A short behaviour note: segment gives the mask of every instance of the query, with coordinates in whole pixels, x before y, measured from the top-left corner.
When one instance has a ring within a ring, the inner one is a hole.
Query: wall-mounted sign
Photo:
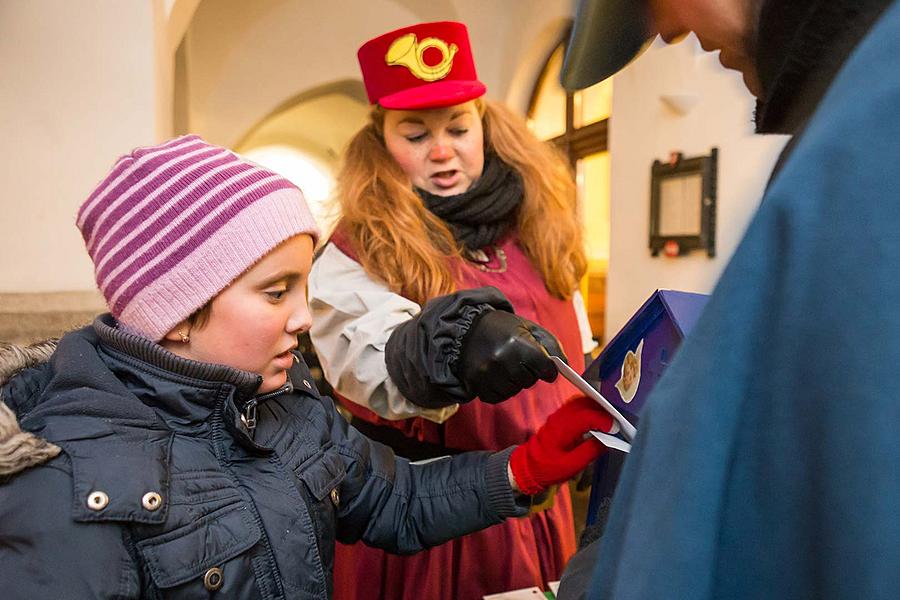
[[[674,153],[668,162],[654,161],[652,168],[649,248],[653,256],[657,256],[661,251],[668,256],[679,256],[696,249],[705,250],[710,258],[715,256],[715,229],[717,186],[717,148],[712,148],[710,155],[684,159],[681,153]]]

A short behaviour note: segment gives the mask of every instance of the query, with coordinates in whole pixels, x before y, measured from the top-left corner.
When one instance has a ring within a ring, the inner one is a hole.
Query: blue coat
[[[322,599],[330,597],[334,543],[362,541],[399,553],[411,553],[525,512],[527,508],[516,503],[507,479],[508,452],[468,453],[419,466],[395,457],[389,449],[362,436],[337,414],[330,398],[319,396],[299,355],[286,389],[261,397],[254,396],[260,379],[254,374],[178,358],[153,343],[115,329],[109,319],[100,319],[92,326],[65,336],[49,363],[24,371],[0,390],[4,401],[19,414],[22,429],[36,433],[63,449],[48,463],[17,473],[0,486],[0,589],[4,598],[206,598],[215,590],[215,598]],[[258,402],[255,428],[240,416],[250,401]]]
[[[603,599],[900,598],[900,176],[900,4],[894,3],[849,57],[770,186],[760,208],[710,300],[706,311],[654,392],[620,482],[600,552],[590,597]]]

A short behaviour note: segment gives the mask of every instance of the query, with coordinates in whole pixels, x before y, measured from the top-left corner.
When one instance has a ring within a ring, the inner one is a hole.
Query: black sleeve
[[[415,404],[428,408],[437,408],[472,400],[475,395],[466,391],[455,372],[463,338],[477,317],[486,311],[496,309],[514,313],[513,307],[500,290],[494,287],[481,287],[434,298],[426,303],[421,313],[398,327],[391,335],[386,345],[385,356],[388,373],[404,397]]]

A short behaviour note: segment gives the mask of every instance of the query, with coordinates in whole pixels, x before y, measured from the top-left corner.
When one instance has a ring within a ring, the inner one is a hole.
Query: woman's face
[[[208,321],[200,327],[193,327],[188,323],[182,323],[166,336],[161,344],[178,355],[202,362],[220,364],[261,375],[264,379],[257,393],[274,391],[286,383],[287,371],[293,364],[292,350],[298,346],[297,336],[311,328],[311,319],[306,296],[306,284],[312,261],[313,243],[310,235],[298,235],[284,242],[264,257],[212,300]],[[188,335],[190,341],[182,343],[179,331]]]
[[[471,101],[456,106],[426,110],[385,110],[384,139],[389,153],[416,187],[439,196],[450,196],[465,192],[481,176],[484,164],[483,131],[481,119],[475,101]]]

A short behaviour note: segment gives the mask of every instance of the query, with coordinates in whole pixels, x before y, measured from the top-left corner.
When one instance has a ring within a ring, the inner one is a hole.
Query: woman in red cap
[[[310,276],[310,303],[316,325],[311,334],[326,375],[359,429],[415,462],[470,450],[498,449],[525,441],[575,390],[557,376],[548,354],[565,354],[576,371],[583,370],[583,356],[593,345],[578,287],[586,265],[571,173],[562,155],[529,133],[522,119],[500,105],[483,99],[486,87],[477,79],[466,29],[461,23],[441,22],[416,25],[388,33],[363,44],[358,55],[372,110],[370,122],[351,141],[339,179],[341,221]],[[371,598],[464,599],[556,581],[575,546],[571,501],[565,485],[527,518],[510,521],[410,557],[395,556],[364,546],[337,546],[334,597],[341,600]]]

